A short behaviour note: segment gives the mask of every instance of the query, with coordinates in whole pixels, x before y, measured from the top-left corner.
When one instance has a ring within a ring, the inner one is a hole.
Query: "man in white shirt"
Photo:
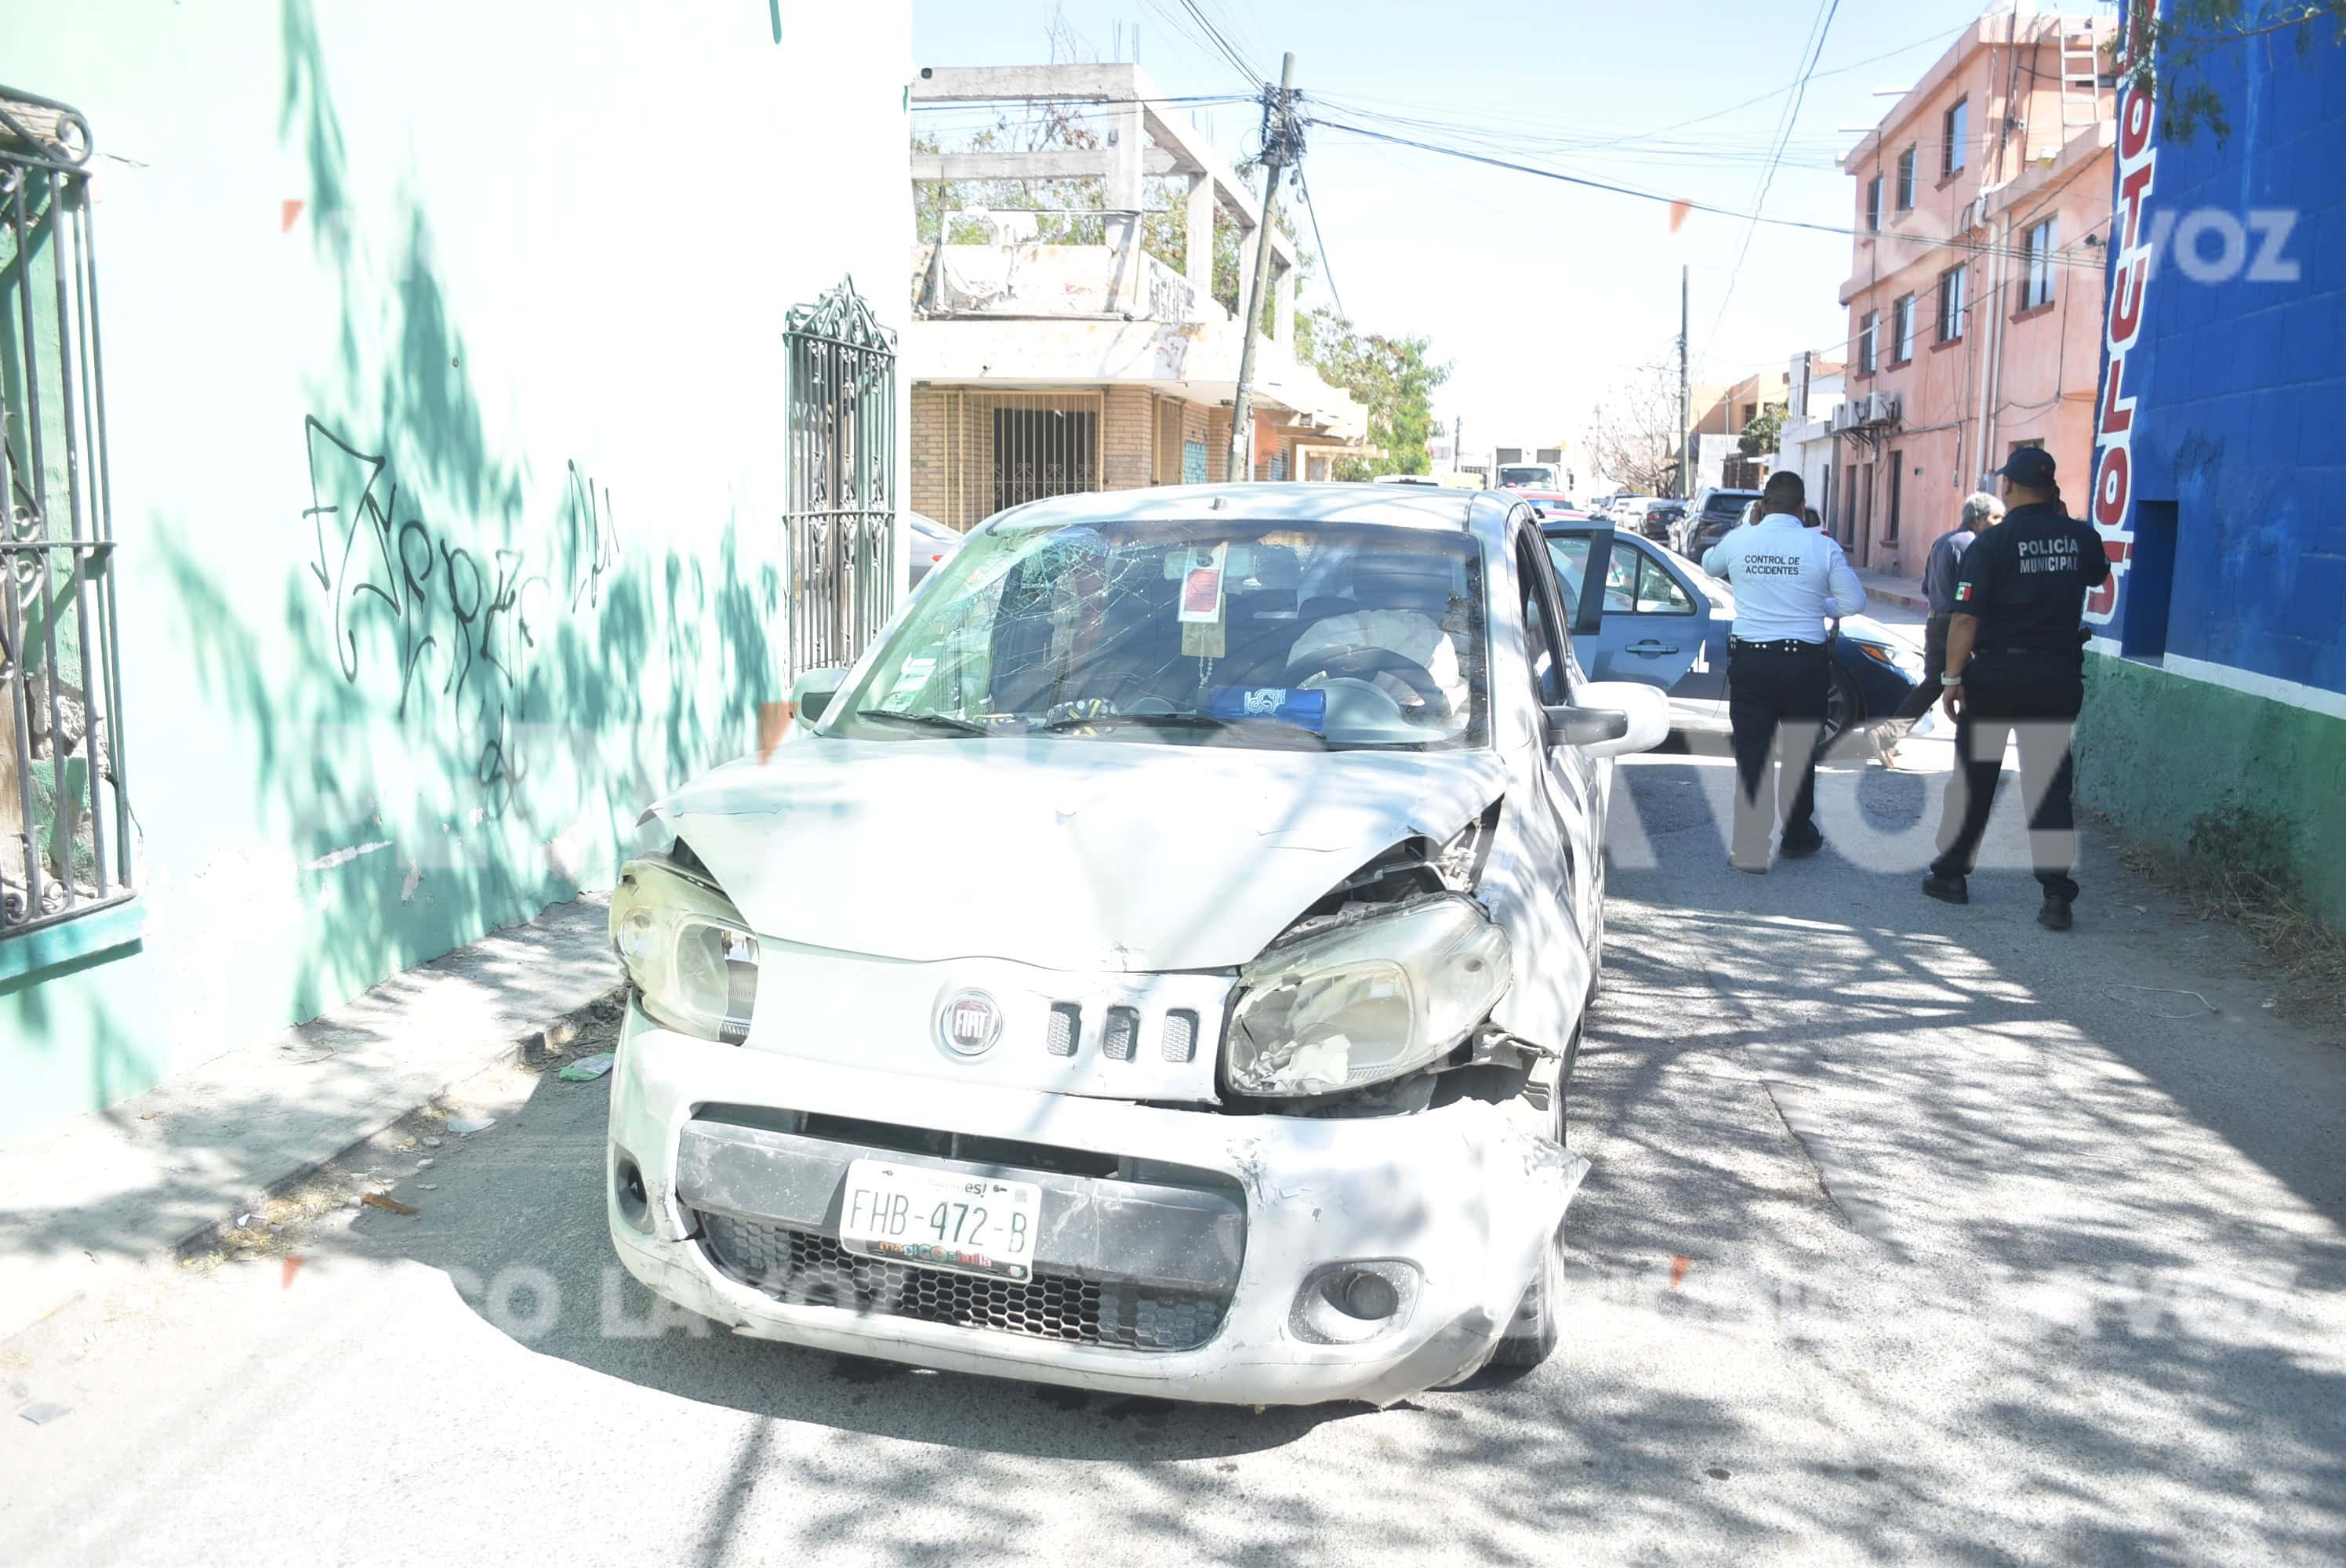
[[[1731,585],[1737,607],[1729,639],[1729,712],[1739,782],[1729,862],[1738,870],[1764,874],[1769,865],[1769,834],[1778,794],[1774,760],[1791,771],[1782,818],[1781,852],[1788,858],[1814,854],[1824,843],[1813,819],[1815,748],[1830,696],[1828,620],[1863,610],[1866,594],[1832,537],[1804,526],[1805,486],[1799,473],[1779,473],[1768,478],[1755,521],[1731,531],[1702,558],[1703,568]]]

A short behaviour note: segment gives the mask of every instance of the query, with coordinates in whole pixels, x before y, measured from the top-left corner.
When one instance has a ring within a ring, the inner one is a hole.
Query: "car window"
[[[938,568],[852,687],[831,704],[819,732],[860,739],[918,740],[999,734],[1191,744],[1444,748],[1484,744],[1487,728],[1485,582],[1481,547],[1465,535],[1363,524],[1102,522],[995,526],[970,538]]]
[[[1535,700],[1545,706],[1558,706],[1566,700],[1564,644],[1548,606],[1550,601],[1542,585],[1543,569],[1533,541],[1540,536],[1526,529],[1518,542],[1517,572],[1525,636],[1525,652],[1531,667]],[[1580,540],[1582,565],[1586,565],[1587,540]]]
[[[1576,619],[1579,613],[1579,590],[1587,575],[1590,539],[1586,535],[1548,535],[1546,544],[1564,602],[1565,615],[1571,619]]]
[[[1634,555],[1638,563],[1634,612],[1644,614],[1694,615],[1696,606],[1659,561],[1646,552],[1625,543],[1617,543],[1617,560],[1624,550]],[[1608,612],[1611,607],[1608,591]]]

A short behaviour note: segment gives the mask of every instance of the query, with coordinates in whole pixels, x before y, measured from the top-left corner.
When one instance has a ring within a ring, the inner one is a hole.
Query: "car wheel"
[[[1821,757],[1829,752],[1853,723],[1862,722],[1863,712],[1862,695],[1847,672],[1836,667],[1831,670],[1824,719],[1819,734],[1817,754]]]
[[[1488,1364],[1493,1367],[1524,1371],[1542,1364],[1555,1352],[1560,1341],[1560,1317],[1564,1295],[1563,1234],[1561,1227],[1543,1248],[1537,1270]]]

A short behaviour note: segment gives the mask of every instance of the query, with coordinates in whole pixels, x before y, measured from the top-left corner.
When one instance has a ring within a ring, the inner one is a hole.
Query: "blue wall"
[[[2157,252],[2142,335],[2126,366],[2125,391],[2137,400],[2133,445],[2139,549],[2153,544],[2140,525],[2144,502],[2175,503],[2174,548],[2165,651],[2333,691],[2346,692],[2346,52],[2322,30],[2301,56],[2288,33],[2222,46],[2179,80],[2203,80],[2219,95],[2232,128],[2223,146],[2205,126],[2188,142],[2160,137],[2146,225],[2173,225]],[[2175,241],[2202,211],[2229,215],[2198,239],[2199,270],[2213,271],[2232,220],[2247,230],[2245,267],[2226,279],[2194,279]],[[2120,613],[2130,644],[2156,613],[2158,563],[2130,575]],[[2253,213],[2289,214],[2285,241],[2278,225]],[[2295,268],[2295,281],[2259,275]]]

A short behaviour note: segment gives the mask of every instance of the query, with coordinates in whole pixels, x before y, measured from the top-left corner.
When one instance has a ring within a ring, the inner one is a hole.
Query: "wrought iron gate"
[[[0,87],[0,494],[6,504],[0,518],[0,938],[72,919],[131,897],[134,858],[124,786],[114,568],[93,230],[87,165],[93,146],[87,120],[70,107]]]
[[[786,321],[789,513],[786,517],[791,672],[852,662],[884,622],[892,607],[894,580],[896,358],[894,334],[881,323],[847,278],[811,305],[793,309]]]

